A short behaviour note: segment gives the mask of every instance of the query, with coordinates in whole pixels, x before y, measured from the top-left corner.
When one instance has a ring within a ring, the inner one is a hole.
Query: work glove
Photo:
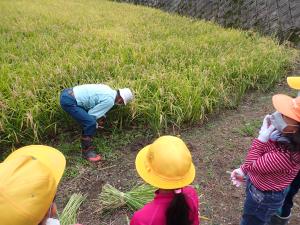
[[[268,142],[270,138],[271,133],[275,130],[275,128],[271,123],[270,119],[271,115],[266,115],[263,121],[263,123],[259,132],[258,140],[264,143]]]
[[[105,120],[106,122],[106,117],[104,116],[100,118],[96,121],[96,129],[103,129],[104,128]]]
[[[236,169],[232,171],[230,177],[231,175],[231,178],[232,184],[236,186],[236,187],[240,187],[245,181],[245,175],[241,168],[237,168],[239,169]]]

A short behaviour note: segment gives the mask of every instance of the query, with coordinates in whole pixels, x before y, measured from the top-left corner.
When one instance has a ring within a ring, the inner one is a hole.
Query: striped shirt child
[[[296,176],[300,168],[300,153],[291,153],[283,149],[279,144],[274,141],[269,140],[268,142],[264,143],[255,138],[247,155],[246,159],[244,163],[241,167],[244,173],[248,175],[251,181],[256,188],[262,191],[279,191],[283,190],[288,187]]]

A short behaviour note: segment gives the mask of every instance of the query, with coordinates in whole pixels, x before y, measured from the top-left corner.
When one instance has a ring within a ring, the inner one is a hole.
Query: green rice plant
[[[72,194],[67,204],[59,217],[61,225],[67,225],[76,224],[77,222],[77,217],[78,211],[80,206],[86,198],[87,197],[81,194],[82,193],[76,194]]]
[[[106,211],[120,208],[126,206],[127,206],[130,210],[135,211],[141,208],[147,203],[151,201],[154,197],[155,188],[147,184],[138,185],[132,188],[130,191],[126,192],[122,192],[118,190],[109,184],[107,183],[102,187],[102,191],[99,196],[100,201],[102,208],[103,211]]]
[[[16,1],[2,0],[0,6],[0,145],[16,145],[41,142],[60,133],[76,128],[74,121],[60,108],[59,101],[60,91],[64,88],[86,83],[105,83],[114,88],[129,87],[133,89],[136,99],[127,107],[116,108],[108,116],[115,126],[111,129],[125,129],[133,123],[159,133],[171,126],[179,127],[183,124],[190,124],[201,120],[214,110],[236,106],[248,89],[268,89],[283,76],[285,72],[295,60],[298,52],[268,37],[262,37],[257,33],[230,29],[225,29],[211,22],[199,21],[145,7],[102,0],[40,0]]]

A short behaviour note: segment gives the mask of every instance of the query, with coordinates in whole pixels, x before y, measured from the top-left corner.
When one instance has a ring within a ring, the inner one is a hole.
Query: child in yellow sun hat
[[[195,169],[190,152],[185,144],[180,138],[172,136],[162,136],[149,145],[140,150],[136,158],[136,169],[141,178],[146,182],[159,189],[155,193],[155,197],[152,202],[148,203],[141,209],[134,213],[133,217],[131,220],[130,225],[199,225],[199,216],[198,211],[199,203],[197,193],[195,189],[188,185],[193,182],[195,175]]]
[[[30,145],[19,149],[11,153],[0,165],[0,223],[4,225],[59,225],[59,221],[53,218],[56,213],[56,207],[54,200],[57,188],[64,171],[66,162],[64,155],[60,152],[52,147],[40,145]]]

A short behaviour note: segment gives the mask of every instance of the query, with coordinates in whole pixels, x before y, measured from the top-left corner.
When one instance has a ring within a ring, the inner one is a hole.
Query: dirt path
[[[262,93],[257,91],[249,94],[238,108],[234,110],[226,110],[209,117],[207,123],[202,126],[197,126],[184,131],[180,135],[187,142],[192,152],[194,162],[197,169],[197,175],[194,184],[199,184],[201,191],[201,214],[211,220],[202,220],[202,225],[238,225],[241,214],[244,197],[244,189],[231,186],[228,174],[226,174],[226,170],[231,170],[240,165],[244,158],[251,143],[252,138],[256,136],[262,120],[265,114],[274,111],[271,101],[271,96],[275,93],[284,93],[292,95],[296,95],[296,91],[292,91],[283,83],[277,85],[272,92],[266,93]],[[141,139],[123,149],[117,150],[120,154],[120,158],[116,161],[86,168],[81,168],[79,176],[63,182],[58,193],[58,202],[64,204],[68,196],[73,193],[81,191],[88,194],[88,199],[81,208],[79,215],[79,221],[85,225],[103,225],[107,224],[126,225],[126,213],[130,219],[130,214],[124,210],[119,211],[103,217],[99,213],[100,206],[97,199],[103,183],[108,182],[114,186],[123,190],[133,186],[139,179],[135,171],[134,162],[136,152],[143,146],[149,143],[152,140]],[[294,209],[294,213],[290,225],[300,225],[300,195],[298,195]]]

